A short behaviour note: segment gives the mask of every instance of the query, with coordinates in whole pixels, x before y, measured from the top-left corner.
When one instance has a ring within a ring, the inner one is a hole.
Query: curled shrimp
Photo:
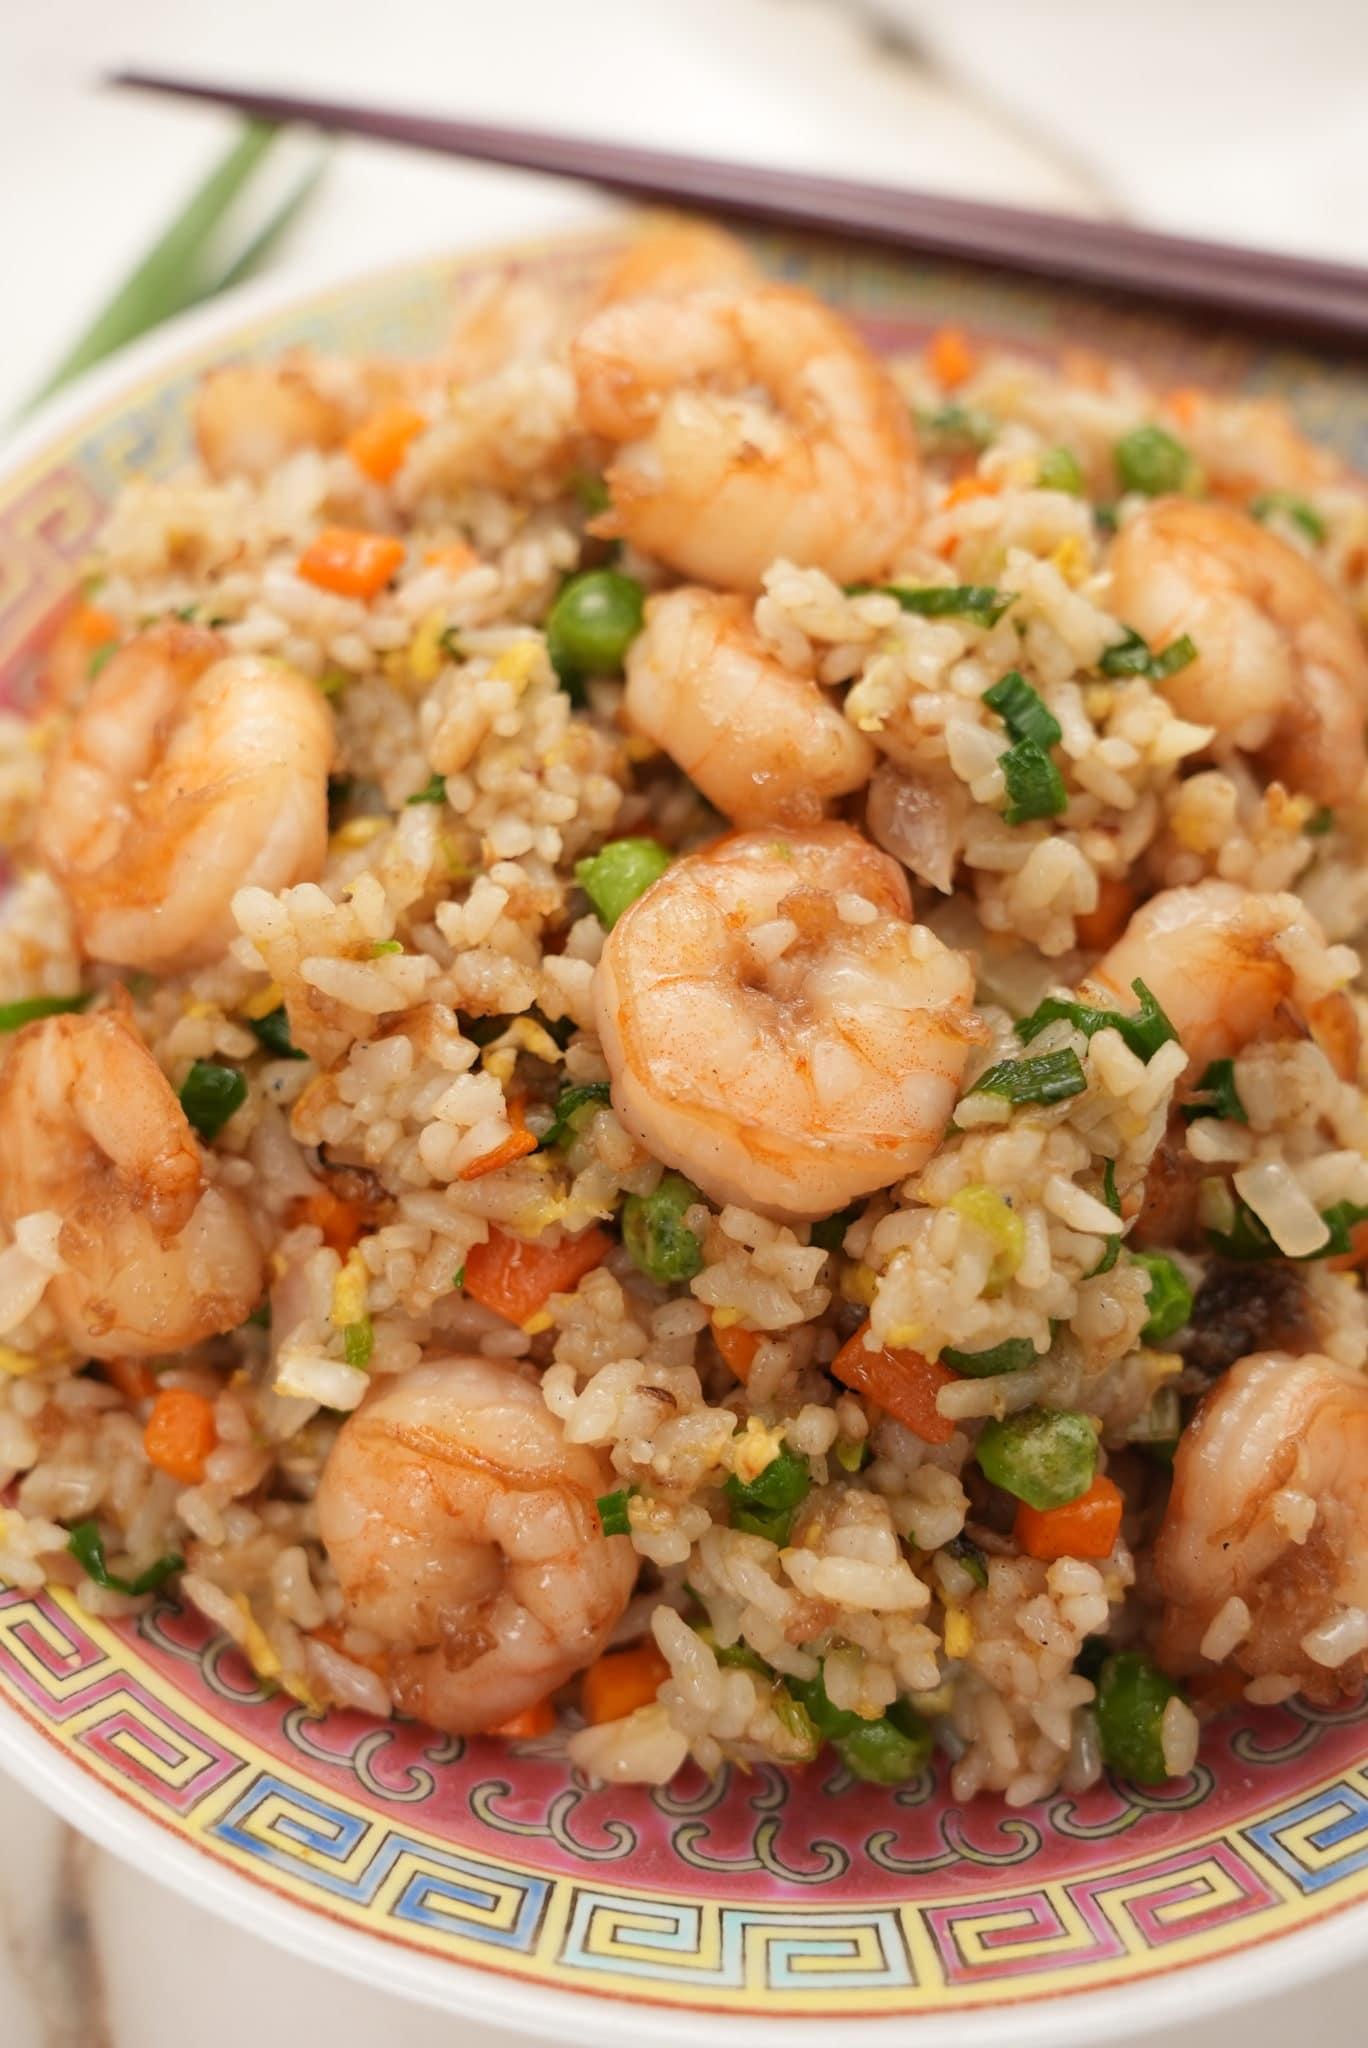
[[[327,775],[333,751],[332,715],[316,687],[280,662],[247,656],[227,656],[218,635],[176,622],[153,627],[109,661],[52,757],[37,835],[37,851],[69,899],[83,948],[94,959],[155,972],[201,965],[220,956],[236,932],[229,907],[235,890],[252,882],[273,890],[319,876],[327,841]]]
[[[316,1493],[320,1533],[345,1596],[350,1620],[382,1639],[396,1706],[456,1734],[490,1729],[549,1694],[603,1650],[632,1593],[638,1563],[627,1539],[602,1535],[595,1500],[612,1484],[608,1465],[595,1449],[568,1442],[533,1381],[516,1368],[468,1356],[428,1361],[378,1390],[344,1424],[330,1453]]]
[[[885,368],[845,322],[803,290],[768,284],[749,291],[632,299],[603,308],[581,330],[571,350],[583,425],[621,447],[606,476],[613,506],[596,530],[621,535],[690,578],[729,589],[753,590],[776,558],[824,569],[839,581],[865,579],[888,567],[911,538],[918,516],[918,458],[905,406]]]
[[[599,304],[604,305],[645,296],[677,297],[708,288],[739,288],[756,283],[757,272],[748,251],[734,236],[706,221],[681,218],[662,221],[637,238],[611,266],[599,291]]]
[[[982,1038],[969,963],[912,922],[907,882],[897,865],[847,826],[827,823],[776,841],[772,832],[737,833],[682,859],[628,909],[610,932],[596,976],[596,1011],[617,1115],[656,1156],[684,1172],[715,1198],[798,1218],[823,1216],[921,1167],[940,1141],[953,1109],[971,1047]]]
[[[785,667],[764,644],[744,599],[686,586],[649,601],[644,629],[628,652],[625,707],[629,722],[663,748],[717,809],[738,826],[810,823],[821,816],[830,800],[863,786],[874,768],[874,748],[815,682]]]
[[[1242,1358],[1209,1392],[1178,1443],[1171,1494],[1154,1555],[1158,1582],[1167,1602],[1159,1648],[1162,1661],[1177,1672],[1200,1667],[1204,1632],[1229,1599],[1241,1598],[1249,1611],[1249,1629],[1230,1655],[1250,1678],[1282,1676],[1321,1705],[1359,1691],[1368,1661],[1368,1381],[1323,1356],[1266,1352]]]
[[[1355,796],[1367,766],[1368,655],[1353,614],[1316,567],[1288,543],[1243,513],[1220,505],[1175,498],[1157,500],[1123,528],[1112,549],[1113,605],[1120,618],[1158,647],[1188,634],[1198,650],[1196,657],[1164,682],[1164,691],[1181,717],[1214,728],[1220,740],[1264,760],[1271,775],[1331,806]]]
[[[9,1228],[24,1214],[52,1210],[64,1218],[57,1246],[66,1268],[49,1282],[46,1298],[73,1349],[98,1357],[155,1355],[179,1351],[239,1325],[262,1297],[263,1254],[239,1196],[207,1183],[202,1153],[178,1099],[128,1016],[117,1009],[90,1016],[61,1015],[30,1025],[15,1037],[0,1073],[0,1124],[7,1136],[0,1158],[0,1215]]]
[[[1094,966],[1088,979],[1131,1005],[1133,981],[1142,979],[1168,1017],[1190,1059],[1190,1073],[1197,1074],[1212,1060],[1231,1056],[1257,1040],[1304,1027],[1321,1043],[1338,1071],[1357,1064],[1357,1033],[1349,1000],[1337,992],[1300,1001],[1292,941],[1297,934],[1325,947],[1324,932],[1297,898],[1286,895],[1260,895],[1223,880],[1212,880],[1159,892],[1132,916],[1123,935]]]
[[[287,459],[307,449],[329,450],[339,445],[348,424],[342,409],[323,394],[304,366],[287,361],[273,364],[233,363],[210,372],[201,382],[194,406],[194,427],[197,445],[206,467],[217,479],[238,474],[262,483]]]

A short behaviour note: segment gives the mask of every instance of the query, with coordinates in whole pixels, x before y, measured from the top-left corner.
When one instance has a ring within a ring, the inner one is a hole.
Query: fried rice
[[[201,458],[167,481],[130,477],[25,712],[0,723],[0,812],[16,870],[0,928],[0,999],[88,996],[93,1017],[118,1001],[175,1091],[204,1063],[242,1077],[242,1099],[201,1151],[205,1181],[244,1202],[267,1259],[268,1299],[193,1347],[128,1360],[75,1347],[49,1293],[74,1256],[60,1205],[18,1213],[0,1188],[0,1576],[67,1587],[90,1613],[123,1617],[180,1588],[256,1669],[311,1708],[413,1709],[321,1537],[317,1490],[341,1429],[433,1358],[472,1357],[534,1381],[555,1432],[599,1462],[601,1521],[633,1555],[636,1584],[598,1646],[597,1666],[628,1653],[617,1688],[559,1681],[551,1704],[573,1762],[591,1777],[664,1783],[688,1760],[805,1762],[830,1738],[855,1776],[906,1775],[942,1752],[955,1799],[996,1791],[1014,1805],[1143,1765],[1116,1730],[1118,1688],[1139,1676],[1150,1777],[1190,1770],[1202,1717],[1230,1701],[1361,1682],[1368,1626],[1346,1565],[1290,1668],[1247,1654],[1262,1616],[1257,1587],[1233,1586],[1181,1650],[1155,1551],[1187,1433],[1241,1358],[1315,1354],[1352,1390],[1368,1358],[1355,1226],[1368,1210],[1358,934],[1368,917],[1368,807],[1279,780],[1276,748],[1248,746],[1190,715],[1156,651],[1113,605],[1112,550],[1154,497],[1131,452],[1156,433],[1182,458],[1168,486],[1253,517],[1362,620],[1368,571],[1368,496],[1265,401],[1150,389],[1128,366],[1078,356],[1045,364],[942,338],[886,369],[921,445],[921,513],[914,534],[865,586],[783,557],[743,596],[746,626],[767,661],[820,690],[869,744],[870,773],[834,805],[910,877],[917,920],[974,969],[977,1030],[946,1127],[922,1163],[819,1221],[687,1186],[675,1220],[692,1244],[682,1279],[652,1268],[622,1223],[682,1163],[643,1145],[602,1042],[595,987],[609,931],[586,890],[584,862],[619,840],[649,839],[675,864],[703,856],[728,823],[626,712],[621,674],[558,670],[547,624],[567,580],[611,567],[650,597],[681,575],[613,533],[613,454],[583,420],[569,342],[588,310],[517,285],[462,309],[448,349],[421,365],[297,358],[254,372],[310,394],[305,439],[245,468],[212,406],[200,420]],[[307,879],[233,891],[234,938],[209,964],[151,975],[88,957],[66,890],[35,852],[46,764],[117,648],[171,618],[212,631],[225,654],[284,664],[323,693],[335,725],[326,856]],[[1177,1035],[1135,1048],[1125,988],[1100,1027],[1073,998],[1148,900],[1217,879],[1270,903],[1288,996],[1275,1022],[1202,1073]],[[1081,1416],[1092,1447],[1076,1494],[1025,1517],[984,1433]],[[984,695],[1013,673],[1052,720],[1063,804],[1013,822],[1004,719]],[[583,1241],[595,1249],[575,1283],[515,1315],[464,1284],[482,1250]],[[394,538],[398,565],[371,596],[321,588],[300,565],[331,528]],[[158,1456],[154,1412],[174,1392],[199,1396],[210,1425],[190,1466]],[[1279,1528],[1307,1555],[1330,1525],[1312,1473],[1282,1475]],[[1118,1505],[1102,1537],[1039,1536],[1038,1523],[1106,1480]],[[979,1088],[985,1074],[1052,1056],[1079,1084],[1052,1100]],[[391,469],[357,436],[400,401],[412,416]],[[922,1422],[893,1382],[932,1371]],[[910,609],[900,592],[959,591],[960,604]],[[1350,1521],[1361,1579],[1368,1530]],[[1156,1288],[1188,1306],[1164,1321]]]

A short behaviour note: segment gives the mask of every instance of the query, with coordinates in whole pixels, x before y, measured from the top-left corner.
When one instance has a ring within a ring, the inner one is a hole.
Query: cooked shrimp
[[[1343,990],[1302,990],[1294,965],[1298,939],[1325,949],[1325,932],[1300,900],[1290,895],[1260,895],[1214,877],[1200,884],[1159,892],[1132,916],[1121,938],[1093,966],[1088,980],[1129,1001],[1135,978],[1143,980],[1168,1015],[1190,1057],[1190,1075],[1196,1077],[1210,1060],[1230,1056],[1259,1039],[1304,1034],[1315,1040],[1342,1080],[1358,1072],[1359,1030],[1354,1004]]]
[[[67,1268],[50,1281],[46,1297],[74,1350],[99,1357],[159,1355],[183,1349],[238,1326],[262,1297],[263,1255],[242,1200],[234,1193],[207,1184],[202,1153],[178,1099],[126,1014],[115,1009],[91,1016],[61,1015],[30,1025],[14,1038],[0,1074],[0,1216],[9,1227],[28,1213],[53,1210],[64,1218],[57,1246]]]
[[[1253,894],[1230,882],[1212,879],[1196,885],[1165,890],[1148,901],[1132,917],[1123,935],[1091,970],[1090,978],[1131,1005],[1133,980],[1142,979],[1173,1024],[1190,1060],[1189,1075],[1196,1076],[1212,1060],[1230,1056],[1256,1040],[1271,1034],[1281,1011],[1296,1000],[1296,974],[1278,940],[1297,927],[1324,944],[1322,931],[1296,898]]]
[[[351,1622],[382,1638],[396,1706],[456,1734],[490,1729],[549,1694],[603,1650],[632,1593],[638,1563],[627,1539],[603,1536],[594,1503],[612,1484],[607,1460],[587,1445],[568,1443],[534,1380],[515,1367],[468,1356],[428,1361],[378,1390],[342,1425],[316,1492],[320,1533],[344,1593]]]
[[[1330,451],[1307,440],[1297,428],[1286,406],[1274,399],[1243,399],[1187,388],[1176,395],[1176,431],[1201,468],[1208,488],[1220,495],[1246,498],[1262,491],[1285,489],[1310,491],[1349,480],[1343,463]]]
[[[582,421],[589,430],[623,446],[606,474],[613,506],[595,530],[622,536],[690,578],[729,589],[753,590],[776,558],[823,568],[839,581],[865,579],[889,567],[916,528],[919,461],[905,405],[884,367],[844,321],[800,289],[768,284],[746,293],[707,292],[681,298],[639,298],[608,306],[585,324],[572,347]]]
[[[649,601],[645,627],[627,657],[626,714],[632,724],[663,748],[717,809],[738,826],[810,823],[820,817],[831,800],[864,785],[876,759],[871,745],[816,682],[785,667],[766,646],[755,627],[747,600],[686,586]]]
[[[1178,1672],[1198,1666],[1204,1631],[1228,1600],[1239,1597],[1249,1610],[1249,1630],[1231,1653],[1236,1666],[1252,1678],[1283,1675],[1312,1700],[1326,1705],[1360,1690],[1368,1660],[1368,1381],[1324,1356],[1264,1352],[1241,1359],[1208,1393],[1178,1445],[1171,1496],[1155,1552],[1158,1583],[1168,1603],[1160,1641],[1160,1658]]]
[[[1368,653],[1353,614],[1317,569],[1292,546],[1244,514],[1223,506],[1174,498],[1157,500],[1123,528],[1112,549],[1113,605],[1119,617],[1158,647],[1188,633],[1198,656],[1164,683],[1165,693],[1183,718],[1215,728],[1219,740],[1262,759],[1283,783],[1330,806],[1346,802],[1358,792],[1368,763]]]
[[[202,964],[221,956],[235,932],[229,906],[235,890],[252,882],[273,890],[319,876],[327,844],[327,774],[333,751],[332,715],[317,688],[280,662],[244,656],[226,658],[218,635],[173,622],[146,631],[109,661],[52,758],[37,836],[38,852],[69,898],[83,947],[92,958],[156,972]]]
[[[735,237],[708,222],[684,218],[660,222],[634,241],[610,268],[599,293],[600,305],[646,296],[676,297],[708,288],[742,287],[756,283],[757,271],[748,251]]]
[[[919,1168],[939,1143],[953,1109],[971,1047],[984,1036],[972,1003],[973,976],[967,961],[910,920],[910,893],[899,866],[845,825],[828,823],[777,841],[772,832],[737,833],[679,861],[618,920],[607,940],[596,978],[596,1010],[616,1111],[626,1126],[656,1156],[690,1176],[714,1198],[798,1218],[822,1216]]]
[[[263,483],[284,461],[306,449],[330,450],[339,444],[348,424],[341,408],[325,397],[302,366],[287,362],[274,364],[232,364],[210,372],[201,383],[194,407],[195,436],[203,462],[216,478],[238,474]]]

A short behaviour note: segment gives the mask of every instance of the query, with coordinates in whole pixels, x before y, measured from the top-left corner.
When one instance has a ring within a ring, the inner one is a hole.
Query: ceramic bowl
[[[1352,1957],[1368,1937],[1368,1708],[1244,1710],[1211,1728],[1190,1777],[1154,1791],[1111,1782],[1014,1812],[992,1798],[959,1809],[937,1776],[899,1791],[843,1784],[828,1759],[794,1776],[766,1766],[709,1782],[691,1772],[667,1789],[591,1789],[569,1768],[553,1738],[509,1747],[336,1712],[320,1719],[262,1685],[198,1616],[167,1603],[114,1626],[90,1618],[65,1592],[0,1591],[0,1761],[91,1836],[194,1899],[298,1951],[406,1995],[528,2034],[611,2041],[792,2043],[794,2018],[846,2021],[926,2047],[1107,2038],[1260,1994]],[[455,287],[493,272],[581,276],[626,228],[410,266],[301,298],[297,290],[239,297],[160,334],[45,414],[0,465],[0,682],[12,693],[71,592],[111,497],[131,471],[167,473],[186,457],[188,397],[209,361],[306,341],[330,350],[424,350],[442,334]],[[883,347],[909,346],[946,319],[1033,353],[1088,346],[1129,355],[1163,382],[1204,382],[1288,396],[1310,430],[1368,469],[1368,372],[1339,360],[944,264],[914,264],[830,244],[770,236],[756,245],[768,266],[833,298]]]

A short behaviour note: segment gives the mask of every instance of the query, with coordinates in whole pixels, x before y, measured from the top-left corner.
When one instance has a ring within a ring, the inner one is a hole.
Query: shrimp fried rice
[[[1150,1784],[1190,1770],[1204,1719],[1231,1702],[1351,1697],[1368,1664],[1368,1125],[1360,935],[1368,921],[1368,494],[1270,403],[1149,387],[1121,363],[989,354],[949,329],[913,358],[883,360],[816,298],[762,279],[728,237],[681,223],[636,243],[587,297],[512,282],[469,301],[434,359],[237,362],[207,376],[195,402],[196,463],[168,482],[130,477],[22,711],[0,717],[0,815],[15,874],[0,926],[0,1575],[118,1617],[176,1589],[305,1707],[411,1715],[457,1734],[557,1738],[592,1779],[665,1783],[684,1765],[836,1755],[854,1777],[896,1785],[942,1761],[952,1795],[1026,1802],[1114,1771]]]

